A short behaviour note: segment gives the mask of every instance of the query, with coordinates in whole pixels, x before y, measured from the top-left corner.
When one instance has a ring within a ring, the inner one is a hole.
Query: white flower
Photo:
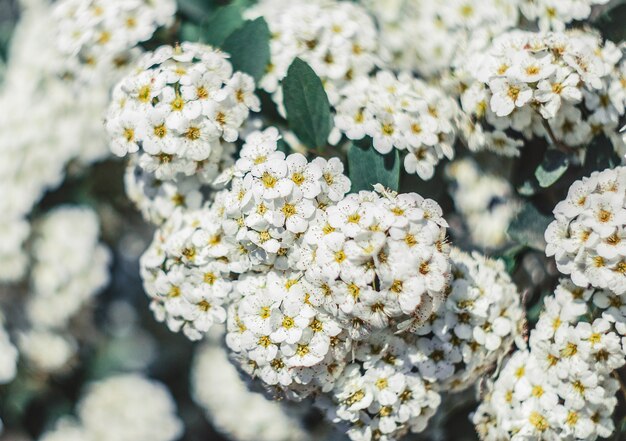
[[[521,107],[528,103],[532,98],[533,92],[525,83],[519,82],[514,82],[505,78],[494,78],[489,82],[489,86],[493,94],[490,101],[491,110],[499,117],[503,117],[512,113],[516,107]]]
[[[142,68],[122,79],[116,89],[117,102],[124,102],[122,108],[115,101],[109,108],[106,126],[112,140],[111,147],[114,153],[120,156],[139,151],[140,155],[139,166],[150,172],[154,172],[157,178],[163,180],[175,180],[177,172],[189,175],[196,173],[210,183],[217,176],[219,167],[230,150],[222,147],[224,143],[236,141],[250,110],[258,109],[258,99],[252,95],[253,80],[245,74],[232,72],[232,67],[224,56],[208,46],[194,43],[185,43],[175,48],[164,47],[145,55],[138,63]],[[198,169],[205,169],[205,173],[197,173]]]

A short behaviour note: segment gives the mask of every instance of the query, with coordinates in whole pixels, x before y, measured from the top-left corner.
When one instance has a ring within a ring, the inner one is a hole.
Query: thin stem
[[[565,153],[570,154],[574,152],[571,148],[557,139],[552,129],[547,120],[542,118],[542,123],[549,137],[552,144],[559,150]]]

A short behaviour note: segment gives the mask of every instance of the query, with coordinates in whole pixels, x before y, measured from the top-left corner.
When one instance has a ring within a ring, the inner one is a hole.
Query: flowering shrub
[[[626,435],[626,172],[626,63],[623,25],[626,5],[606,0],[359,0],[232,0],[22,0],[17,14],[6,21],[13,27],[1,71],[0,164],[0,413],[7,439],[100,441],[204,439],[218,435],[231,440],[314,440],[389,441],[407,439],[517,441],[623,439]],[[0,9],[0,54],[4,54],[3,14],[14,14]]]

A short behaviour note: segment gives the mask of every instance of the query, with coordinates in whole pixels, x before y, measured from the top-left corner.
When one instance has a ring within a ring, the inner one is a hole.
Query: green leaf
[[[247,21],[227,38],[222,46],[223,50],[231,55],[231,62],[234,69],[251,75],[257,83],[263,77],[270,60],[270,48],[269,44],[270,36],[270,32],[266,22],[263,18],[258,18],[253,21]]]
[[[600,171],[609,168],[613,168],[621,164],[621,159],[614,150],[612,143],[606,136],[603,135],[597,136],[587,148],[586,156],[584,166],[586,174],[589,174],[596,170]]]
[[[521,245],[517,244],[519,245],[514,245],[509,248],[504,250],[498,255],[494,256],[497,260],[498,259],[502,260],[505,264],[506,269],[509,274],[513,274],[517,268],[519,263],[520,257],[524,254],[527,249],[526,245]]]
[[[325,146],[332,127],[332,120],[330,106],[327,95],[320,79],[309,65],[297,57],[289,67],[287,75],[283,81],[284,102],[289,126],[304,145],[313,149]]]
[[[559,180],[568,169],[570,164],[567,154],[555,149],[548,149],[546,152],[542,162],[534,172],[540,186],[544,188],[549,187]]]
[[[603,37],[616,43],[619,43],[626,39],[626,1],[621,1],[609,8],[597,18],[593,21],[593,25],[599,30]]]
[[[515,219],[511,223],[507,232],[510,238],[519,245],[524,245],[539,251],[543,251],[546,245],[544,235],[546,229],[553,219],[551,216],[547,216],[541,213],[530,203],[526,203]]]
[[[244,24],[244,20],[242,16],[242,8],[238,1],[229,5],[218,8],[209,18],[205,24],[203,24],[202,41],[213,46],[220,47],[230,35]]]
[[[348,164],[349,176],[352,182],[351,191],[356,192],[363,190],[372,190],[375,184],[380,183],[385,187],[395,191],[399,189],[400,171],[400,160],[398,150],[394,149],[389,153],[385,155],[381,154],[374,149],[372,142],[370,138],[366,138],[369,142],[352,143],[348,151]]]
[[[189,22],[185,22],[181,25],[179,33],[179,37],[181,41],[186,41],[197,42],[202,40],[202,33],[201,28],[197,25]]]

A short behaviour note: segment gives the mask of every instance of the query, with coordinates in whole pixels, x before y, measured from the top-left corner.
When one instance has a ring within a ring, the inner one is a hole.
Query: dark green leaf
[[[520,258],[528,248],[524,245],[514,245],[509,248],[502,251],[499,255],[495,256],[495,258],[502,260],[505,264],[506,269],[509,274],[513,274],[517,268]]]
[[[269,44],[270,36],[270,32],[266,22],[263,18],[258,18],[253,21],[246,21],[243,26],[234,31],[224,42],[222,49],[231,55],[231,62],[234,69],[251,75],[257,82],[261,79],[265,72],[270,60],[270,49]]]
[[[534,172],[540,186],[544,188],[550,187],[552,185],[562,177],[569,167],[570,163],[567,154],[555,149],[548,149],[546,152],[542,162]]]
[[[359,142],[360,146],[354,143],[350,146],[348,153],[348,164],[349,176],[352,182],[351,192],[357,192],[363,190],[372,190],[374,184],[380,183],[385,187],[397,191],[399,186],[400,172],[400,160],[397,148],[393,149],[390,153],[383,155],[376,151],[373,146],[370,138],[366,139],[370,142]]]
[[[603,37],[614,42],[619,43],[626,39],[626,1],[621,1],[610,7],[596,19],[594,20],[593,24],[601,33]]]
[[[519,245],[525,245],[531,248],[541,251],[545,249],[545,243],[544,234],[547,227],[553,220],[552,216],[547,216],[541,213],[530,203],[525,203],[522,209],[515,219],[511,223],[507,231],[510,238]]]
[[[597,136],[587,148],[587,150],[584,167],[586,174],[589,174],[597,170],[603,170],[607,168],[613,168],[617,166],[621,163],[620,157],[615,152],[611,141],[603,135],[601,136]]]
[[[188,22],[184,22],[181,26],[179,33],[180,39],[182,41],[188,41],[195,42],[200,41],[202,36],[201,33],[202,33],[201,29],[198,25]]]
[[[230,35],[244,24],[244,20],[242,17],[242,9],[240,4],[236,2],[229,5],[218,8],[209,18],[203,26],[202,39],[205,43],[218,47],[220,47]]]
[[[282,152],[286,155],[293,153],[291,148],[288,144],[288,143],[283,140],[285,139],[279,139],[277,143],[277,150]]]
[[[290,66],[286,77],[283,81],[284,102],[289,126],[304,145],[314,149],[326,145],[328,137],[332,128],[332,120],[329,101],[321,81],[310,66],[297,57]]]
[[[7,54],[11,39],[13,31],[13,25],[8,22],[0,22],[0,60],[7,60]]]

